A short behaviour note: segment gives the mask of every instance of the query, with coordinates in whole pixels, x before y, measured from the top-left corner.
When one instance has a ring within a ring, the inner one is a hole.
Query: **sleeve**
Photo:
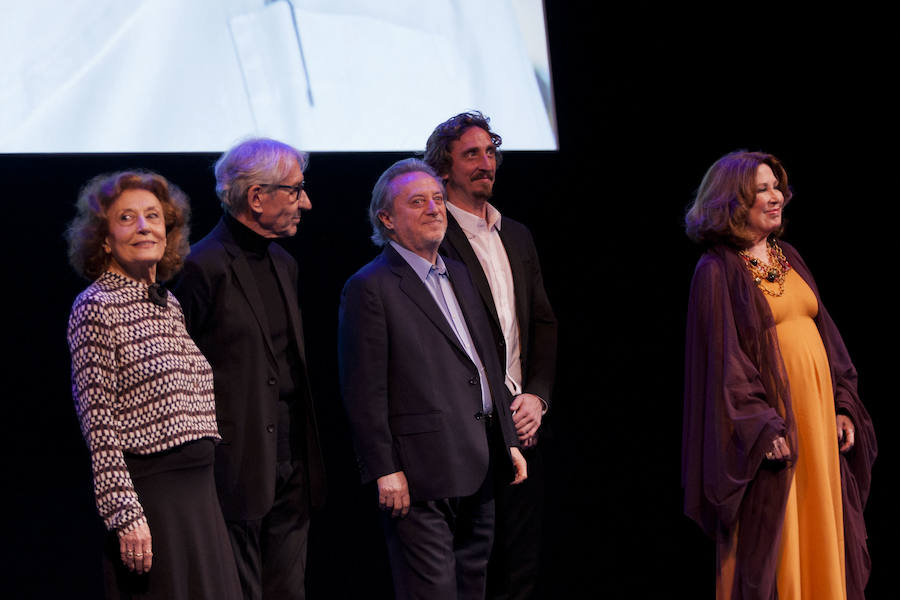
[[[527,364],[527,372],[525,376],[525,392],[533,394],[541,398],[549,409],[554,378],[555,378],[557,351],[557,321],[545,289],[539,257],[530,232],[527,232],[527,243],[531,276],[533,282],[531,304],[531,325],[532,337]]]
[[[848,453],[842,456],[849,465],[859,491],[862,506],[864,506],[869,493],[871,469],[877,454],[877,445],[873,426],[869,415],[859,396],[858,387],[858,376],[841,335],[823,303],[814,279],[808,267],[794,248],[788,244],[782,243],[790,262],[812,289],[818,301],[818,312],[815,321],[827,353],[834,391],[835,412],[849,416],[854,425],[856,442],[854,448]]]
[[[682,465],[682,482],[685,494],[685,512],[711,536],[722,528],[729,529],[735,523],[746,488],[756,475],[766,451],[777,436],[785,434],[785,422],[772,405],[772,399],[768,398],[762,376],[742,345],[732,308],[731,293],[723,265],[715,260],[701,259],[692,281],[687,320]]]
[[[835,397],[835,411],[848,416],[853,423],[855,443],[851,449],[839,456],[841,474],[847,591],[847,598],[864,598],[864,591],[871,569],[871,563],[866,543],[867,536],[864,517],[864,511],[870,490],[872,469],[877,453],[877,445],[872,421],[858,394],[856,370],[836,326],[820,301],[816,320],[828,357]]]
[[[855,446],[842,457],[848,464],[858,490],[860,507],[864,507],[868,497],[871,481],[871,470],[877,454],[877,444],[873,425],[868,412],[860,399],[857,384],[858,376],[842,338],[830,316],[820,302],[820,312],[816,320],[827,352],[832,378],[835,397],[835,412],[847,415],[853,423],[855,431]]]
[[[814,280],[808,267],[793,247],[783,244],[790,262],[811,287],[818,300],[819,310],[815,320],[827,354],[833,385],[835,412],[847,415],[853,423],[855,434],[855,444],[849,451],[840,454],[840,460],[846,577],[848,598],[864,598],[864,591],[872,567],[866,543],[867,535],[863,512],[869,495],[872,468],[877,455],[877,445],[873,423],[859,396],[857,384],[857,372],[850,358],[849,353],[835,324],[825,308]]]
[[[98,512],[109,530],[118,530],[120,536],[147,522],[125,462],[118,433],[120,426],[116,413],[116,345],[114,332],[108,321],[102,304],[87,299],[74,305],[69,321],[68,339],[72,360],[72,375],[73,397],[82,432],[90,453]]]
[[[389,347],[387,318],[382,300],[373,283],[357,276],[348,281],[343,290],[339,312],[338,352],[341,390],[357,455],[361,478],[364,483],[403,469],[394,455],[393,440],[389,424],[388,387],[388,367]]]

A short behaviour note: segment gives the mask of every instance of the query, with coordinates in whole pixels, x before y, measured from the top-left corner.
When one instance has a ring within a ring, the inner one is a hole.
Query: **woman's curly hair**
[[[76,205],[77,213],[69,225],[65,234],[68,244],[68,254],[70,263],[77,273],[90,280],[94,280],[107,270],[111,256],[103,248],[109,233],[107,210],[125,190],[140,189],[149,191],[160,201],[164,213],[166,233],[166,246],[164,254],[157,266],[157,279],[163,281],[168,280],[180,270],[189,251],[189,226],[190,210],[188,198],[178,187],[157,173],[141,170],[131,170],[99,175],[87,182],[80,192]]]

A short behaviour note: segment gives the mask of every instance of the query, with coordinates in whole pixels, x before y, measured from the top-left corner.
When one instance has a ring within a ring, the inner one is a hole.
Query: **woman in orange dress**
[[[737,151],[721,158],[708,170],[686,218],[687,234],[707,249],[693,275],[688,313],[682,471],[686,511],[717,543],[717,597],[736,599],[862,599],[869,571],[862,511],[867,497],[876,444],[871,422],[858,396],[855,371],[837,329],[822,304],[810,272],[794,248],[778,239],[783,229],[782,210],[791,197],[784,168],[774,155]]]

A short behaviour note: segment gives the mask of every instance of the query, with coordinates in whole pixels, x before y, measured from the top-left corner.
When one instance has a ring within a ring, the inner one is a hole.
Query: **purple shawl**
[[[692,282],[687,319],[682,468],[682,483],[685,494],[685,513],[699,524],[705,533],[726,547],[731,543],[735,525],[739,523],[732,599],[773,599],[777,597],[775,578],[782,521],[793,470],[793,459],[784,463],[763,460],[775,437],[783,434],[794,452],[798,448],[788,385],[779,349],[773,316],[763,293],[755,286],[738,253],[726,246],[711,247],[698,262]],[[810,271],[793,247],[779,241],[790,264],[812,289],[819,306],[815,321],[828,355],[834,391],[836,412],[848,415],[855,426],[855,447],[840,456],[844,526],[847,591],[849,600],[862,599],[870,568],[862,510],[869,493],[871,467],[876,455],[876,443],[871,421],[857,394],[857,375],[837,329],[823,305]]]

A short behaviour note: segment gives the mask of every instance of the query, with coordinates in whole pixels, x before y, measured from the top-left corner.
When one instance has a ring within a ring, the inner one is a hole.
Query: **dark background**
[[[896,164],[896,49],[881,28],[886,16],[861,12],[786,14],[755,5],[695,14],[643,4],[587,12],[570,2],[546,3],[560,138],[559,152],[507,152],[495,188],[497,207],[531,227],[542,258],[547,289],[561,325],[555,403],[543,438],[549,469],[543,585],[548,597],[712,597],[714,547],[681,512],[680,463],[684,316],[690,277],[699,252],[683,235],[681,217],[706,168],[722,154],[739,148],[770,151],[785,163],[796,196],[787,210],[787,238],[803,255],[859,369],[861,390],[878,432],[880,448],[867,515],[873,569],[868,597],[889,598],[899,518],[889,505],[898,448],[894,439],[897,326],[888,309],[894,307]],[[4,330],[6,382],[6,529],[0,563],[13,597],[98,598],[100,524],[93,501],[88,458],[72,406],[65,327],[72,300],[85,285],[67,266],[63,233],[80,185],[97,173],[131,167],[155,169],[182,187],[192,199],[195,242],[219,219],[211,167],[215,154],[0,156],[7,220],[4,242],[7,320]],[[299,261],[309,363],[329,476],[330,496],[326,509],[314,517],[309,553],[308,585],[311,598],[388,598],[391,583],[371,500],[359,486],[337,387],[336,356],[337,305],[342,282],[374,255],[365,215],[370,189],[383,169],[406,154],[316,153],[306,174],[313,210],[305,215],[296,238],[283,242]]]

